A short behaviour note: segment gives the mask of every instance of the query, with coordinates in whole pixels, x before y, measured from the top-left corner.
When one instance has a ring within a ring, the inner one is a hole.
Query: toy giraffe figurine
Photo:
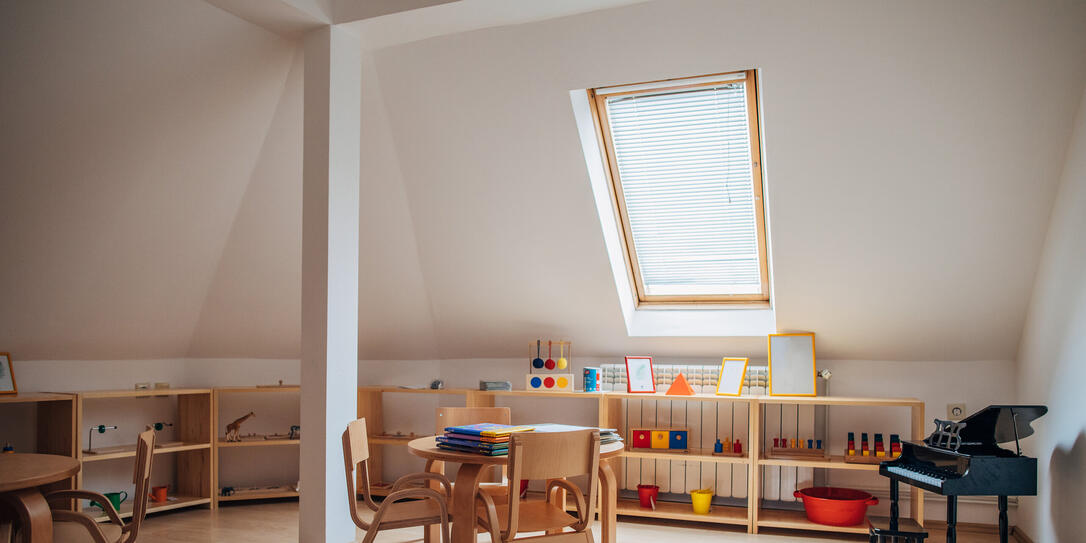
[[[252,411],[234,421],[226,426],[226,441],[231,442],[236,442],[241,441],[240,432],[241,424],[250,418],[256,416]]]

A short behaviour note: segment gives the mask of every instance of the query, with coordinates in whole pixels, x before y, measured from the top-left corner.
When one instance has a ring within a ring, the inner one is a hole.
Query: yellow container
[[[712,498],[714,494],[712,489],[708,488],[691,491],[691,495],[693,511],[696,514],[708,514],[710,511]]]
[[[653,431],[651,438],[651,448],[656,449],[669,449],[669,431]]]

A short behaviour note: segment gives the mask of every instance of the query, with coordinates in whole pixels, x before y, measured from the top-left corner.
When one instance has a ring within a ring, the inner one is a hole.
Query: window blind
[[[645,295],[670,296],[761,294],[761,272],[746,88],[744,81],[686,90],[607,96],[606,109],[628,225]]]

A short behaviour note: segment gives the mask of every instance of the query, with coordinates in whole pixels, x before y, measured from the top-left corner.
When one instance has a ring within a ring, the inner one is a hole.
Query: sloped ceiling
[[[761,68],[775,304],[779,328],[816,331],[821,357],[896,360],[1012,359],[1015,354],[1074,110],[1086,76],[1086,7],[1059,2],[910,4],[672,1],[645,3],[527,24],[464,32],[378,50],[364,64],[359,356],[375,360],[517,356],[538,335],[571,337],[581,355],[656,354],[666,356],[764,355],[763,338],[627,338],[567,97],[570,89],[754,67]],[[0,9],[0,142],[0,256],[0,346],[18,359],[198,357],[299,357],[301,66],[294,44],[199,0],[5,3]]]

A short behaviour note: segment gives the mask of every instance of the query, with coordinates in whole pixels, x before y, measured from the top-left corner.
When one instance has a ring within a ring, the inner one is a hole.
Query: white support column
[[[311,31],[305,36],[303,203],[301,422],[304,435],[300,453],[300,507],[299,542],[354,542],[355,529],[349,515],[340,435],[357,413],[358,329],[359,201],[361,74],[361,48],[359,40],[344,28],[330,26]]]

